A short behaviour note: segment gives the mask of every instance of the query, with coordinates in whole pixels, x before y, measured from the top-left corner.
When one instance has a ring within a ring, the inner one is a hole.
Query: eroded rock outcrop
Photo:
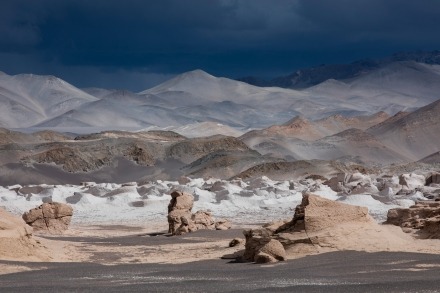
[[[309,249],[318,249],[322,247],[341,249],[350,243],[350,238],[356,238],[355,234],[359,234],[359,229],[366,228],[377,225],[373,219],[368,215],[368,208],[346,204],[330,200],[311,194],[305,194],[300,205],[296,207],[293,219],[289,222],[281,225],[274,231],[274,238],[280,241],[286,249],[295,249],[295,245],[300,244],[304,244],[309,245]],[[349,238],[343,239],[348,236]]]
[[[428,186],[432,184],[438,185],[439,183],[440,185],[440,173],[434,172],[426,179],[426,185],[428,185]]]
[[[413,173],[408,173],[410,174],[401,174],[399,177],[399,184],[402,185],[402,189],[405,190],[413,190],[417,188],[422,187],[424,186],[426,182],[426,178],[422,175],[417,174]]]
[[[371,178],[367,175],[362,174],[358,172],[352,174],[344,173],[340,173],[335,176],[324,182],[324,184],[329,186],[333,191],[344,194],[352,194],[350,193],[356,194],[365,192],[370,193],[374,193],[378,192],[377,188],[373,184]]]
[[[190,194],[179,191],[174,191],[170,194],[172,198],[168,206],[168,218],[169,228],[168,233],[175,235],[180,235],[202,229],[215,230],[225,230],[231,228],[230,222],[226,220],[222,220],[216,223],[210,212],[206,211],[198,211],[194,213],[190,213],[193,207],[194,197]]]
[[[22,218],[29,226],[33,227],[35,231],[46,231],[53,234],[57,234],[67,230],[71,220],[73,214],[73,210],[71,206],[66,204],[55,202],[49,203],[44,203],[38,207],[30,210],[23,214]]]
[[[0,209],[0,258],[10,260],[48,260],[49,258],[47,253],[42,246],[35,241],[32,236],[32,227],[25,224],[22,219],[13,215],[1,208]]]
[[[198,211],[191,216],[191,220],[192,220],[197,229],[203,229],[214,230],[215,228],[215,222],[210,212],[204,211]]]
[[[427,238],[433,238],[440,239],[440,202],[418,202],[418,203],[408,208],[399,208],[391,209],[388,211],[386,223],[402,227],[403,228],[419,229],[421,235]]]
[[[279,261],[284,261],[286,258],[286,252],[282,244],[277,240],[272,237],[273,236],[269,230],[263,229],[252,229],[248,230],[244,230],[243,233],[246,239],[245,250],[241,260],[259,263],[267,263]]]
[[[266,225],[259,229],[247,230],[243,232],[246,238],[245,252],[241,260],[259,262],[273,262],[279,260],[284,260],[289,253],[295,254],[299,250],[309,252],[317,252],[347,249],[359,249],[358,240],[363,239],[365,247],[370,246],[373,250],[377,246],[378,240],[385,232],[373,237],[371,235],[380,230],[377,223],[368,215],[368,208],[350,205],[330,200],[311,194],[304,194],[301,204],[296,207],[294,216],[291,221],[280,221]]]
[[[178,191],[174,191],[170,194],[172,198],[168,206],[168,219],[169,227],[168,232],[174,235],[178,235],[183,232],[182,229],[185,228],[186,232],[190,232],[190,228],[192,231],[192,227],[188,227],[191,223],[191,212],[193,205],[194,201],[194,197],[190,194]],[[181,228],[179,227],[184,226]]]

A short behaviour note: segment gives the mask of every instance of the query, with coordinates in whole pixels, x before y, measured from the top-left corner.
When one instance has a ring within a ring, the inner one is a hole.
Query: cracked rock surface
[[[30,210],[24,213],[22,217],[25,222],[29,225],[34,228],[35,231],[46,231],[52,234],[57,234],[67,230],[71,220],[73,214],[73,210],[71,206],[66,204],[55,202],[49,203],[44,203],[36,208]]]

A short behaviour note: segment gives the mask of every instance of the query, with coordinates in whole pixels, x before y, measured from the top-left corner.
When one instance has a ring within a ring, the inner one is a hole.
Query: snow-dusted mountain
[[[131,129],[137,129],[152,126],[166,127],[172,125],[182,125],[196,122],[194,120],[178,113],[170,109],[148,104],[141,104],[137,101],[121,99],[102,99],[81,106],[75,109],[56,117],[36,125],[36,127],[51,128],[62,127],[66,128],[89,127],[98,127],[102,129],[126,128]]]
[[[377,59],[365,59],[356,61],[349,64],[324,64],[312,67],[300,69],[286,76],[280,76],[270,80],[266,80],[256,77],[250,76],[238,79],[241,81],[258,86],[271,86],[298,89],[302,89],[310,87],[332,79],[337,80],[349,80],[369,73],[395,62],[410,61],[433,65],[440,65],[440,50],[426,51],[402,52],[396,53],[388,57]]]
[[[348,108],[353,107],[354,110],[361,109],[368,112],[373,112],[383,111],[393,114],[399,111],[413,110],[431,103],[440,98],[440,65],[431,65],[420,63],[404,61],[406,62],[395,62],[347,81],[328,80],[320,84],[304,90],[303,92],[315,97],[325,99],[336,99],[339,104]]]
[[[322,119],[334,115],[341,115],[345,117],[364,116],[383,111],[392,115],[399,111],[411,111],[440,99],[440,65],[420,63],[413,61],[394,61],[381,64],[374,67],[367,64],[368,70],[361,70],[362,64],[358,64],[358,73],[350,78],[342,80],[329,79],[317,85],[300,90],[289,89],[277,87],[259,87],[230,79],[213,76],[201,70],[196,70],[184,73],[157,86],[138,93],[122,90],[115,90],[92,88],[81,90],[55,77],[25,74],[13,76],[0,73],[0,126],[10,128],[23,128],[32,127],[56,129],[101,129],[124,129],[135,130],[151,127],[176,128],[191,124],[210,122],[220,124],[242,130],[268,127],[272,125],[278,125],[296,116],[301,116],[310,120]]]
[[[0,114],[1,112],[0,124],[4,127],[25,127],[32,126],[46,120],[77,108],[84,104],[98,100],[99,99],[78,89],[66,82],[53,76],[41,76],[30,74],[23,74],[12,76],[2,73],[0,75]]]
[[[328,80],[320,84],[300,91],[273,87],[261,88],[223,78],[217,78],[198,70],[184,74],[152,89],[142,92],[142,94],[152,94],[179,105],[186,104],[192,111],[192,115],[199,106],[201,112],[206,113],[211,109],[218,110],[222,108],[217,103],[232,102],[236,104],[223,117],[227,117],[229,113],[233,113],[235,119],[246,119],[241,108],[237,114],[232,111],[243,105],[255,109],[261,117],[250,117],[241,124],[250,126],[278,124],[296,115],[302,115],[308,118],[315,119],[324,118],[330,115],[341,114],[345,116],[352,116],[367,115],[383,111],[393,114],[399,111],[412,110],[437,100],[440,89],[440,66],[424,64],[411,61],[400,61],[389,63],[346,81]],[[234,126],[235,121],[223,121],[227,124]]]
[[[242,135],[244,133],[231,127],[222,124],[211,122],[202,122],[200,123],[196,123],[174,128],[169,129],[184,136],[192,138],[193,137],[204,137],[209,136],[216,135],[220,134],[221,135],[237,137]]]
[[[242,82],[238,82],[227,78],[219,78],[211,75],[201,70],[195,70],[184,73],[174,78],[148,90],[141,92],[141,94],[153,94],[166,99],[172,99],[176,104],[189,106],[212,102],[233,101],[237,103],[245,103],[260,102],[266,99],[273,92],[280,92],[272,89],[266,89],[250,85]],[[184,93],[190,94],[190,100],[183,100],[180,95]],[[288,92],[292,97],[296,92]]]

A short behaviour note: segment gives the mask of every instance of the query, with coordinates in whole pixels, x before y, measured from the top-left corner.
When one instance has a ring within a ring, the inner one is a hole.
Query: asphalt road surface
[[[259,265],[247,263],[234,263],[227,260],[213,260],[182,264],[130,264],[107,266],[89,263],[27,263],[26,265],[39,267],[43,266],[48,269],[0,275],[0,292],[246,292],[250,291],[269,292],[440,292],[440,255],[405,253],[369,253],[348,251],[323,254],[271,265]],[[14,263],[2,261],[0,263]]]

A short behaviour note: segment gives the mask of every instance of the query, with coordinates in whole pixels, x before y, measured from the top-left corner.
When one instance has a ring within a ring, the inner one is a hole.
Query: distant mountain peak
[[[378,140],[371,134],[360,129],[354,128],[350,128],[330,136],[324,137],[326,138],[320,139],[323,141],[327,141],[331,140],[336,137],[348,140],[354,142],[376,141]]]
[[[300,115],[298,116],[296,116],[282,125],[282,126],[286,126],[290,128],[303,128],[306,126],[310,125],[310,121],[304,117]]]
[[[192,88],[196,83],[200,84],[201,83],[210,83],[215,82],[218,78],[200,69],[189,71],[178,75],[171,79],[150,89],[141,92],[140,94],[143,94],[170,89],[174,89],[178,90],[183,87],[184,88]]]
[[[387,119],[391,116],[389,114],[383,111],[380,111],[376,113],[372,115],[371,114],[371,118],[382,118]]]
[[[364,59],[345,64],[326,64],[305,68],[299,69],[288,75],[276,77],[270,80],[264,80],[257,77],[249,76],[238,80],[254,85],[259,86],[263,85],[269,87],[273,86],[277,87],[297,89],[302,89],[317,85],[332,79],[338,81],[345,80],[357,77],[367,73],[391,63],[412,61],[413,62],[429,64],[440,64],[440,50],[422,51],[402,52],[396,53],[388,57],[379,59]]]
[[[417,50],[419,51],[404,52],[400,52],[393,54],[390,58],[391,60],[396,61],[414,61],[422,63],[431,64],[440,64],[440,50],[429,51],[425,51]]]
[[[215,79],[216,77],[200,69],[196,69],[191,71],[185,72],[175,77],[178,78],[182,78],[180,79],[187,78],[204,78]]]

